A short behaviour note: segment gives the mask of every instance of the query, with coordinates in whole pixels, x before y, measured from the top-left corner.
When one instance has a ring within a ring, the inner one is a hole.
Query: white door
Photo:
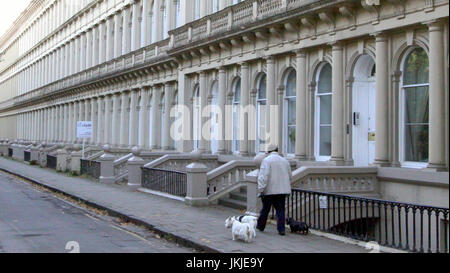
[[[374,163],[375,153],[375,140],[376,136],[375,129],[375,95],[376,93],[375,82],[373,78],[369,78],[368,81],[363,81],[361,82],[355,81],[353,89],[353,157],[355,166],[368,166]]]

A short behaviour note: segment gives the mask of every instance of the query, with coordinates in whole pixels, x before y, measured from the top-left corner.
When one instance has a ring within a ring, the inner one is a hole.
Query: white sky
[[[11,25],[18,17],[22,11],[26,8],[30,1],[31,0],[2,0],[0,12],[0,37],[8,30]]]

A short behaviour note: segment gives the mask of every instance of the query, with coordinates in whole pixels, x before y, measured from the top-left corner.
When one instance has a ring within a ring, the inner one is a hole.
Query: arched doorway
[[[376,107],[376,100],[375,63],[372,57],[365,55],[360,56],[355,65],[353,75],[354,78],[352,100],[353,100],[352,105],[353,113],[352,117],[353,121],[353,135],[352,140],[353,154],[353,158],[355,166],[367,166],[374,163],[375,155],[375,145]]]

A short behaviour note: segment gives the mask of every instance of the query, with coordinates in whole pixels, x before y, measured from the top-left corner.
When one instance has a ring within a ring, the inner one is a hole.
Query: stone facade
[[[380,1],[379,6],[370,1],[314,0],[256,0],[236,1],[180,0],[176,1],[152,0],[131,1],[107,0],[77,1],[65,0],[49,1],[35,0],[0,40],[0,52],[3,60],[0,64],[0,138],[59,143],[82,143],[75,135],[75,121],[94,121],[94,136],[88,144],[99,146],[105,144],[128,148],[139,146],[144,150],[189,152],[195,149],[208,153],[250,156],[264,150],[267,142],[279,144],[283,153],[297,159],[302,165],[317,164],[427,168],[448,171],[448,121],[449,13],[447,0]],[[173,108],[190,110],[179,120],[182,139],[172,139],[171,128],[178,120],[170,114]],[[217,115],[199,115],[211,103],[219,108],[225,122],[217,122]],[[213,139],[206,138],[200,129],[211,123]],[[254,106],[255,111],[244,112],[247,106]]]

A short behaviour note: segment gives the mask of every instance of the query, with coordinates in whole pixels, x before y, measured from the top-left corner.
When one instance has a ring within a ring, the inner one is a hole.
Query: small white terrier
[[[232,238],[234,242],[237,239],[239,239],[249,243],[253,240],[252,239],[256,237],[255,225],[252,223],[242,223],[238,221],[235,217],[229,217],[226,221],[225,226],[228,228],[232,227]]]
[[[232,223],[231,220],[232,218],[242,223],[248,223],[253,225],[255,229],[256,229],[258,218],[257,218],[253,216],[243,215],[244,216],[235,217],[237,216],[230,217],[226,220],[225,224],[226,228],[231,228]]]

